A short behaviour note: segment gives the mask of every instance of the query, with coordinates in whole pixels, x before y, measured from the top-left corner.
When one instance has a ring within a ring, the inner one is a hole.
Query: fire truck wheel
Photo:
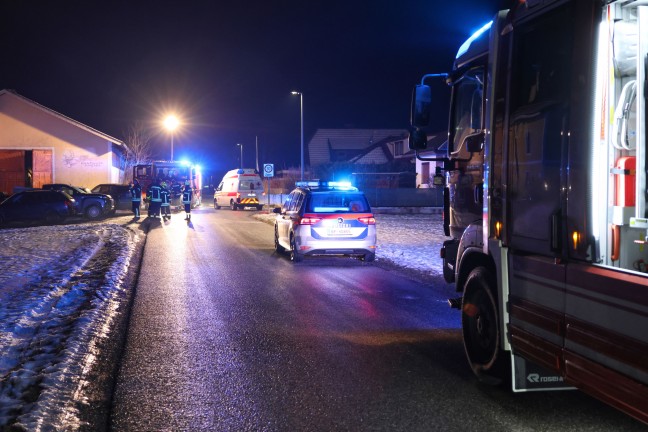
[[[496,297],[494,293],[495,283],[494,279],[488,270],[483,267],[477,267],[469,275],[464,286],[464,291],[462,303],[462,324],[463,338],[465,351],[472,369],[476,376],[484,383],[495,385],[503,384],[507,378],[507,361],[505,353],[500,347],[501,333]]]

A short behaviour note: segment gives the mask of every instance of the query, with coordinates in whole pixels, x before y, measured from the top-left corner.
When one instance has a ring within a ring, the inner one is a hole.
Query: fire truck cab
[[[576,387],[648,424],[648,215],[646,211],[647,122],[648,2],[640,0],[597,1],[587,0],[526,0],[498,14],[459,48],[451,73],[425,75],[413,95],[411,149],[424,150],[433,94],[426,81],[442,76],[451,87],[448,152],[443,159],[445,175],[444,229],[449,238],[442,249],[445,280],[455,283],[462,299],[452,302],[461,309],[464,348],[473,373],[488,383],[510,382],[514,391]]]
[[[171,193],[171,207],[176,208],[181,208],[181,190],[185,185],[186,181],[189,181],[191,186],[194,190],[192,201],[192,208],[198,207],[201,203],[202,177],[200,167],[189,162],[185,161],[155,161],[145,164],[138,164],[133,167],[133,178],[138,180],[142,188],[142,197],[146,204],[146,191],[155,179],[166,183]]]

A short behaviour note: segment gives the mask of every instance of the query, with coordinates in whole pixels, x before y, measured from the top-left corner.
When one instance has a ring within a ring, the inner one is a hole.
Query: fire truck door
[[[565,279],[565,266],[560,260],[564,247],[562,222],[565,206],[564,186],[566,182],[565,169],[569,129],[573,27],[570,23],[574,9],[571,3],[567,2],[514,25],[510,63],[507,140],[507,178],[505,234],[508,248],[509,308],[509,337],[513,354],[523,357],[542,367],[540,371],[529,372],[525,367],[520,368],[514,355],[516,388],[561,388],[565,387],[560,374],[563,342]]]

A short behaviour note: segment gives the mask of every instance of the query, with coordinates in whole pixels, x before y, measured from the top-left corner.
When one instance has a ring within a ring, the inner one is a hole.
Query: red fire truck
[[[445,177],[444,230],[450,238],[442,247],[444,277],[462,294],[450,303],[461,309],[463,339],[467,358],[476,376],[493,383],[510,381],[515,392],[568,386],[578,388],[648,424],[648,217],[646,210],[648,25],[648,3],[644,0],[517,0],[512,10],[502,11],[459,48],[451,73],[425,75],[413,92],[410,146],[421,159],[426,146],[433,94],[432,80],[443,77],[451,89],[447,156],[442,158]]]
[[[201,203],[202,178],[200,167],[189,162],[185,161],[154,161],[147,164],[138,164],[133,167],[133,178],[138,180],[142,188],[143,200],[146,196],[146,191],[156,177],[161,182],[166,182],[171,193],[171,207],[176,208],[181,208],[181,190],[187,180],[191,185],[194,190],[192,203],[192,207],[198,207]]]

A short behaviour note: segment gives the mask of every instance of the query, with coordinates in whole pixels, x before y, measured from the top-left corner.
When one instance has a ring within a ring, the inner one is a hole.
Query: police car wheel
[[[284,247],[280,245],[278,237],[278,234],[277,227],[275,227],[274,239],[274,243],[275,251],[280,253],[285,251]]]
[[[290,243],[291,248],[290,249],[290,260],[293,262],[301,262],[303,259],[303,255],[296,250],[296,243],[294,237],[295,236],[291,236]]]
[[[375,259],[375,253],[370,253],[366,254],[362,257],[363,261],[368,262],[373,262]]]

